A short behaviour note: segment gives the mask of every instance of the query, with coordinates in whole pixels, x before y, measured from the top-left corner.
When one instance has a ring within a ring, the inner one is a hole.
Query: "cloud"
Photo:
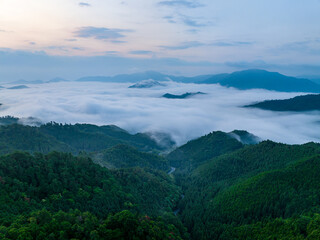
[[[253,68],[257,68],[274,71],[293,76],[308,75],[320,76],[320,64],[277,64],[263,61],[263,59],[259,59],[255,61],[229,62],[191,61],[182,60],[178,58],[163,58],[159,57],[147,58],[132,55],[127,58],[123,53],[115,51],[111,49],[105,52],[100,52],[98,56],[65,56],[49,55],[44,51],[28,51],[14,50],[6,48],[0,48],[0,85],[4,82],[11,81],[15,81],[19,79],[34,80],[38,79],[45,80],[50,80],[58,75],[66,79],[75,79],[87,76],[108,76],[117,74],[141,72],[152,70],[174,75],[193,76],[236,71]],[[164,51],[166,47],[172,50],[184,49],[203,45],[208,43],[196,42],[190,42],[169,46],[162,46]],[[52,49],[45,49],[48,51],[57,51],[61,46],[51,46]],[[65,47],[65,50],[74,51],[71,47]]]
[[[85,2],[81,2],[80,1],[79,6],[84,7],[89,7],[92,5],[90,4]]]
[[[227,47],[244,46],[250,46],[254,44],[254,42],[244,41],[217,41],[213,42],[207,45],[212,46]]]
[[[188,29],[187,32],[192,34],[196,34],[199,33],[199,29]]]
[[[319,55],[320,53],[320,43],[319,39],[314,39],[310,40],[300,41],[289,42],[281,45],[270,50],[274,53],[278,55],[286,53],[294,53],[298,52],[303,53],[309,55]]]
[[[168,22],[174,24],[183,24],[189,27],[198,28],[205,27],[213,24],[212,22],[204,21],[200,18],[197,18],[181,14],[176,14],[174,15],[169,15],[162,17]]]
[[[194,1],[178,0],[172,0],[170,1],[161,1],[157,4],[161,6],[178,7],[195,8],[206,6],[204,5]]]
[[[78,40],[74,38],[70,38],[72,39],[65,39],[65,41],[72,42],[74,42]]]
[[[56,50],[64,52],[69,52],[69,49],[71,49],[65,46],[53,46],[55,45],[46,47],[46,49],[51,50]]]
[[[121,52],[117,51],[106,51],[104,52],[106,55],[110,55],[111,53],[111,55],[115,54],[119,54]]]
[[[203,23],[198,21],[191,17],[187,16],[183,16],[182,18],[182,22],[186,25],[192,27],[203,27],[208,26],[208,23]]]
[[[112,40],[114,41],[110,41],[115,44],[120,44],[127,43],[127,41],[116,40]]]
[[[74,33],[76,37],[87,38],[92,38],[102,40],[108,40],[108,39],[112,40],[120,38],[124,38],[126,36],[122,33],[132,32],[132,30],[122,29],[114,29],[110,28],[98,27],[89,26],[87,27],[82,27],[80,28],[76,31]]]
[[[265,61],[261,60],[255,60],[257,61],[248,62],[244,61],[236,62],[226,62],[225,64],[232,67],[241,68],[249,69],[254,68],[267,69],[272,66],[271,65],[266,63]]]
[[[311,141],[320,141],[320,115],[309,113],[277,113],[255,109],[242,108],[241,106],[267,99],[282,99],[292,97],[299,93],[283,93],[261,90],[254,90],[242,91],[230,88],[225,88],[218,85],[186,84],[167,82],[166,86],[149,89],[128,89],[129,83],[88,83],[63,82],[47,84],[30,85],[28,89],[18,90],[1,89],[1,101],[3,105],[0,109],[0,116],[11,115],[19,117],[27,117],[32,116],[40,119],[45,122],[52,121],[67,123],[89,123],[101,125],[114,124],[133,133],[140,132],[162,132],[170,134],[178,144],[182,144],[189,140],[217,130],[229,132],[235,129],[244,129],[264,139],[270,139],[276,141],[290,143],[303,143]],[[178,99],[177,100],[161,98],[164,93],[181,94],[187,92],[197,92],[197,90],[208,94],[184,100]],[[11,85],[3,84],[6,88]]]
[[[196,41],[190,41],[188,42],[184,42],[180,44],[176,45],[168,46],[159,46],[162,48],[168,50],[182,50],[196,47],[205,46],[206,44]]]
[[[56,45],[52,45],[54,46],[49,46],[44,49],[49,50],[55,50],[59,52],[62,52],[67,53],[71,51],[72,50],[82,51],[86,49],[82,47],[74,47],[68,46]]]
[[[13,33],[13,31],[9,31],[4,29],[0,29],[0,33]]]
[[[135,55],[146,55],[153,54],[153,52],[152,51],[142,50],[134,50],[136,51],[131,51],[128,53]]]
[[[85,49],[86,48],[78,47],[72,47],[71,49],[80,51],[84,51]]]
[[[162,18],[166,20],[170,23],[177,23],[177,22],[174,18],[173,16],[165,16]]]
[[[209,43],[204,43],[197,41],[191,41],[187,42],[184,42],[180,44],[171,46],[159,46],[162,48],[168,50],[180,50],[192,48],[196,47],[207,46],[227,47],[234,47],[245,46],[249,46],[254,44],[253,42],[237,41],[217,41]]]

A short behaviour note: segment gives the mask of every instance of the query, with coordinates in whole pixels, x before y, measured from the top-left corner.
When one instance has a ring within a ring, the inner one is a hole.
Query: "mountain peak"
[[[248,70],[240,71],[229,74],[221,75],[216,75],[202,82],[207,84],[218,83],[223,86],[229,87],[233,87],[241,90],[256,89],[264,89],[273,91],[288,92],[313,92],[317,93],[320,92],[320,85],[317,84],[307,79],[298,78],[286,76],[281,74],[277,72],[270,72],[265,70],[257,69],[250,69]]]

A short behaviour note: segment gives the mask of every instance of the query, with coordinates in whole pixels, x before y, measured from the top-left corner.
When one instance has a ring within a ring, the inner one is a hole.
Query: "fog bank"
[[[97,83],[61,82],[61,83],[31,84],[25,89],[7,89],[13,85],[6,84],[0,91],[0,116],[12,115],[18,117],[27,117],[31,116],[39,119],[44,122],[54,121],[64,123],[90,123],[100,125],[113,124],[125,129],[132,133],[141,132],[168,132],[179,145],[189,140],[217,130],[229,132],[235,129],[246,130],[264,139],[293,144],[298,144],[313,141],[320,141],[320,113],[278,113],[256,109],[242,108],[241,106],[268,99],[283,99],[301,95],[297,93],[284,93],[261,90],[254,90],[242,91],[214,85],[185,84],[170,82],[163,86],[146,89],[138,89],[128,88],[131,84],[107,83]],[[186,99],[168,99],[160,97],[165,93],[182,94],[188,92],[203,92],[208,94],[199,95]]]

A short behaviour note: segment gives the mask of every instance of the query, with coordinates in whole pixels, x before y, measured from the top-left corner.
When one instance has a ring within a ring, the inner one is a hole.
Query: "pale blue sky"
[[[72,79],[87,75],[109,75],[150,70],[155,70],[170,74],[190,75],[227,72],[249,68],[262,68],[292,75],[320,75],[320,0],[198,0],[90,0],[86,1],[68,0],[0,0],[0,81],[20,79],[46,79],[58,76]]]

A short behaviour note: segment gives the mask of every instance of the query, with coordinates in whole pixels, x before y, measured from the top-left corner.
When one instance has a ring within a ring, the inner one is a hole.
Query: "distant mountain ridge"
[[[320,84],[314,81],[304,78],[289,77],[276,72],[270,72],[265,70],[255,69],[248,69],[250,70],[239,71],[231,73],[227,73],[206,75],[202,75],[191,77],[168,75],[153,71],[149,71],[131,74],[123,74],[112,76],[88,76],[77,79],[76,82],[101,82],[136,83],[147,80],[151,80],[161,82],[166,82],[170,81],[182,83],[207,84],[220,84],[221,86],[237,88],[241,90],[256,89],[264,89],[273,91],[290,92],[297,92],[320,93]],[[27,81],[23,80],[17,81],[14,83],[25,84],[46,83],[68,81],[61,78],[56,78],[49,81]]]
[[[219,84],[226,87],[233,87],[241,90],[256,89],[263,89],[275,91],[290,92],[301,92],[320,93],[320,85],[313,81],[303,78],[298,78],[286,76],[276,72],[270,72],[265,70],[253,69],[235,72],[230,74],[226,73],[213,75],[203,75],[192,77],[188,77],[167,75],[152,71],[148,71],[143,73],[127,74],[118,75],[111,77],[87,77],[78,79],[77,81],[86,82],[86,81],[90,82],[94,81],[101,82],[137,82],[149,79],[152,79],[156,81],[170,81],[185,83],[208,84]]]
[[[293,98],[282,100],[269,100],[246,106],[245,107],[259,108],[261,109],[275,111],[295,111],[299,112],[306,111],[313,111],[317,110],[320,111],[320,94],[315,95],[311,94],[308,95],[300,96],[298,96]]]
[[[123,74],[112,76],[90,76],[81,78],[75,81],[84,82],[130,82],[134,83],[145,80],[151,79],[157,81],[169,81],[168,75],[165,75],[157,72],[151,71],[146,71],[146,72],[130,74]]]
[[[38,80],[29,81],[21,79],[16,81],[10,82],[10,84],[40,84],[44,83],[44,81]]]
[[[25,89],[30,88],[28,86],[24,85],[18,85],[16,86],[15,86],[7,88],[8,89],[12,90]]]
[[[191,77],[177,76],[163,74],[155,71],[147,71],[145,72],[129,74],[121,74],[113,76],[89,76],[80,78],[75,81],[84,82],[122,82],[120,83],[128,82],[135,83],[146,80],[152,79],[152,80],[161,82],[164,81],[170,81],[186,83],[195,83],[203,81],[211,77],[213,75],[203,75]]]
[[[54,78],[44,83],[52,83],[63,82],[67,82],[69,81],[63,78],[58,77]]]
[[[223,86],[229,87],[233,87],[241,90],[254,89],[263,89],[284,92],[309,92],[320,93],[320,85],[314,82],[307,79],[291,77],[286,76],[276,72],[270,72],[263,70],[254,69],[252,70],[248,70],[236,72],[229,74],[222,74],[213,76],[206,80],[200,83],[213,84],[218,83]]]

